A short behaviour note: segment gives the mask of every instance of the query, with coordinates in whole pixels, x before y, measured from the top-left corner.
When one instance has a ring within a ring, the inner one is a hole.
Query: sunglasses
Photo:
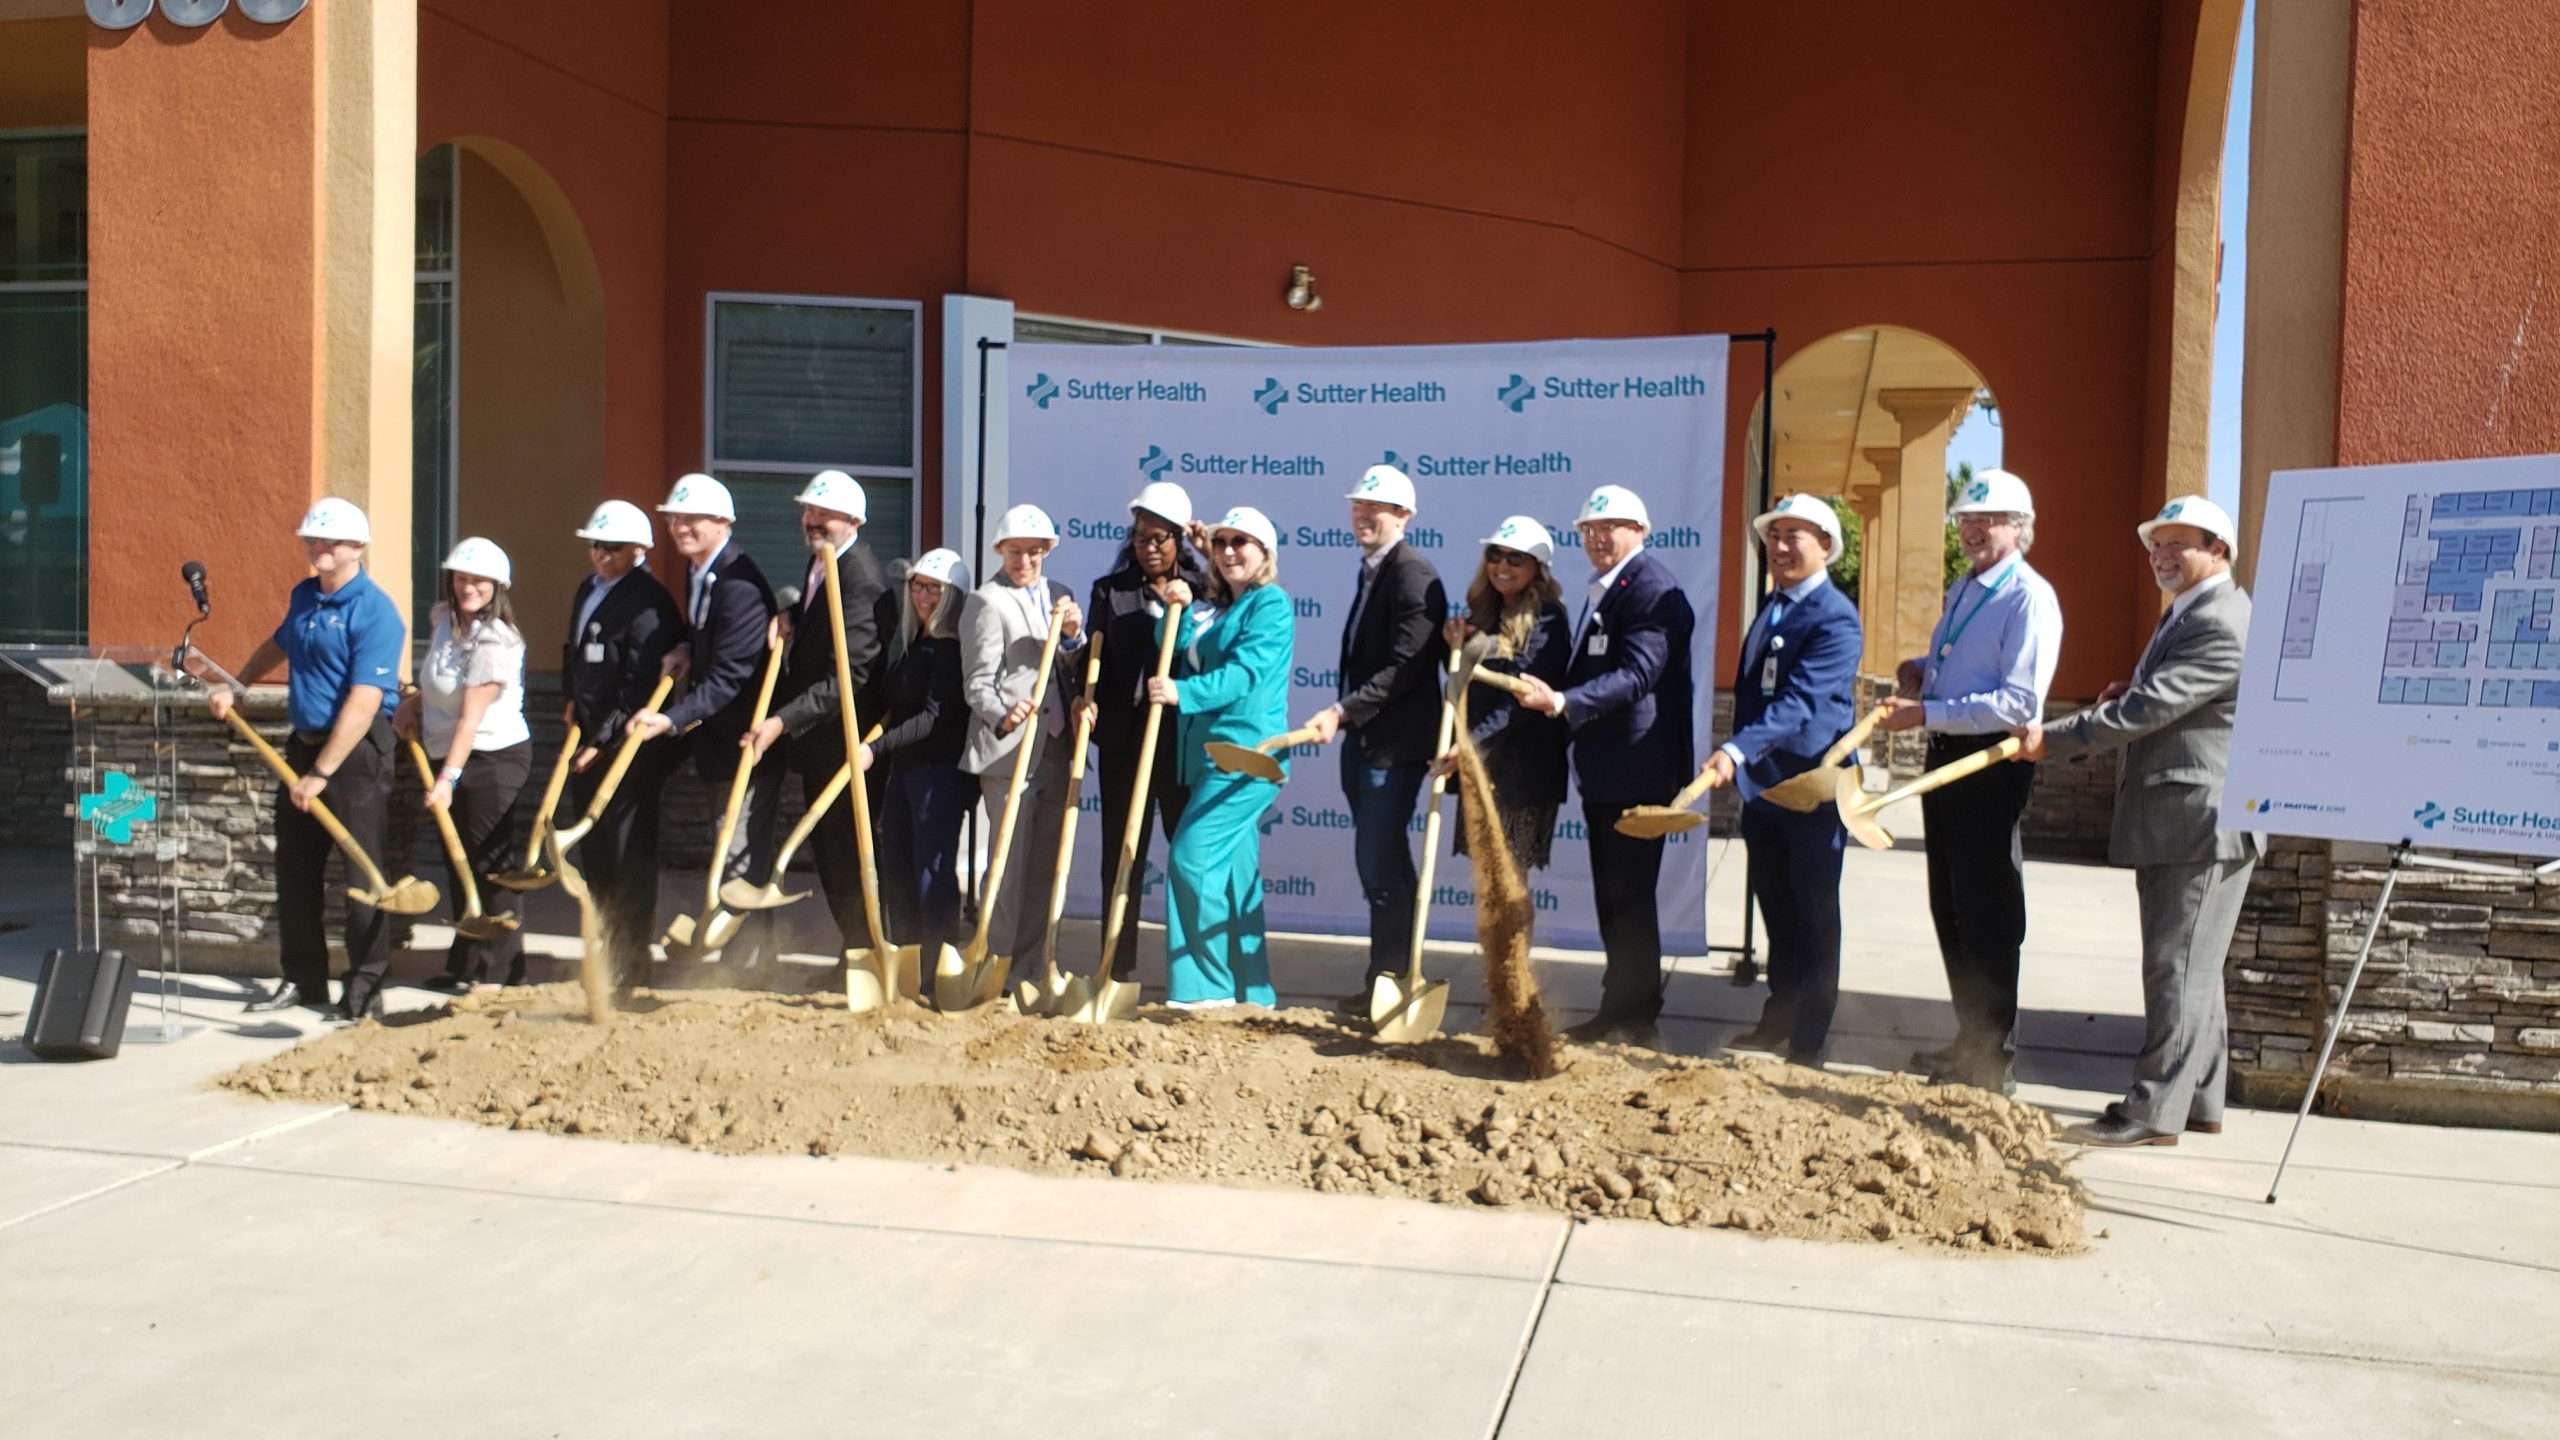
[[[590,547],[592,551],[602,553],[618,553],[635,547],[625,543],[610,542],[599,540],[590,540]]]
[[[1496,564],[1508,567],[1524,567],[1536,564],[1534,557],[1525,553],[1497,547],[1488,547],[1485,553],[1485,559],[1488,564]]]
[[[1234,550],[1259,544],[1252,537],[1238,534],[1227,533],[1213,536],[1210,541],[1211,547],[1216,550]]]

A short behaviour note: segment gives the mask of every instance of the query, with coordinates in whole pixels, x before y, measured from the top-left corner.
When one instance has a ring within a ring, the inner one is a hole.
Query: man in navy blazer
[[[778,608],[774,593],[757,565],[734,540],[735,508],[729,490],[716,479],[699,473],[683,475],[660,507],[677,548],[687,560],[684,603],[691,634],[690,646],[669,652],[668,669],[688,674],[690,689],[664,712],[643,710],[628,722],[630,729],[650,736],[672,732],[685,736],[699,776],[714,793],[723,796],[741,762],[755,765],[727,856],[714,858],[726,880],[743,877],[759,886],[770,880],[784,763],[779,754],[752,761],[741,745],[749,730]],[[758,912],[727,949],[748,961],[770,944],[770,912]]]
[[[1839,896],[1846,833],[1834,806],[1798,814],[1761,798],[1766,788],[1813,768],[1854,721],[1853,683],[1864,637],[1857,609],[1826,575],[1842,541],[1837,518],[1827,501],[1798,493],[1752,522],[1765,551],[1773,589],[1745,636],[1734,691],[1734,735],[1701,768],[1711,787],[1737,783],[1744,800],[1740,828],[1751,864],[1752,890],[1768,928],[1770,995],[1756,1028],[1730,1042],[1736,1048],[1782,1052],[1794,1063],[1820,1068],[1838,996],[1842,933]]]
[[[1606,959],[1600,1008],[1593,1019],[1566,1032],[1571,1039],[1653,1045],[1662,1001],[1661,939],[1656,890],[1665,841],[1617,834],[1614,821],[1631,805],[1668,803],[1694,772],[1690,653],[1695,613],[1668,569],[1643,550],[1650,521],[1642,500],[1624,487],[1604,485],[1592,491],[1575,523],[1594,573],[1576,629],[1565,688],[1559,691],[1532,677],[1524,705],[1566,719],[1591,855],[1595,903]]]

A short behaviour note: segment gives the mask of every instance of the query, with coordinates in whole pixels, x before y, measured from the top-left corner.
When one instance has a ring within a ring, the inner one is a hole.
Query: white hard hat
[[[858,482],[844,471],[829,469],[814,474],[795,498],[795,503],[835,512],[858,521],[867,521],[867,496]]]
[[[1642,499],[1631,490],[1617,485],[1601,485],[1590,493],[1575,521],[1577,526],[1597,521],[1620,521],[1633,523],[1647,530],[1651,528],[1648,512]]]
[[[1268,553],[1276,553],[1278,546],[1278,535],[1273,523],[1257,508],[1246,506],[1231,508],[1211,529],[1213,535],[1219,531],[1234,531],[1252,537]]]
[[[1395,506],[1410,512],[1418,510],[1415,489],[1410,478],[1398,467],[1383,463],[1370,466],[1363,473],[1357,485],[1345,498]]]
[[[442,570],[488,578],[503,587],[511,585],[511,562],[504,550],[494,542],[485,538],[476,536],[463,538],[443,560]]]
[[[2237,549],[2236,524],[2224,509],[2210,499],[2194,496],[2172,498],[2154,518],[2137,526],[2137,536],[2147,550],[2157,527],[2174,524],[2194,527],[2223,542],[2235,553]]]
[[[936,548],[917,559],[910,572],[910,578],[922,578],[964,590],[970,588],[970,574],[968,565],[957,553],[947,548]]]
[[[585,527],[576,532],[577,538],[617,545],[635,545],[645,549],[653,543],[653,528],[646,515],[635,505],[619,499],[605,501],[596,509]]]
[[[1504,519],[1480,544],[1486,547],[1499,547],[1531,555],[1541,566],[1552,567],[1554,547],[1551,534],[1542,522],[1525,515],[1512,515]]]
[[[735,506],[729,489],[721,482],[707,474],[689,473],[680,477],[664,502],[655,508],[661,513],[708,516],[732,522],[736,520]]]
[[[1953,515],[1972,513],[2008,513],[2031,519],[2034,515],[2033,501],[2026,482],[2012,472],[1996,468],[1977,472],[1960,491],[1949,513]]]
[[[1060,537],[1054,523],[1046,512],[1036,505],[1022,504],[1007,509],[1001,517],[991,543],[999,545],[1009,540],[1035,540],[1055,544]]]
[[[1168,481],[1157,481],[1147,484],[1128,504],[1132,511],[1144,511],[1159,517],[1177,528],[1187,528],[1194,519],[1193,504],[1186,490],[1180,484]]]
[[[295,533],[299,537],[351,542],[370,545],[369,522],[364,512],[350,501],[329,496],[318,501],[308,509]]]
[[[1755,536],[1765,545],[1775,521],[1791,518],[1814,526],[1826,537],[1828,558],[1836,560],[1841,554],[1843,537],[1836,513],[1828,502],[1811,494],[1797,493],[1783,498],[1767,513],[1755,518],[1751,523]]]

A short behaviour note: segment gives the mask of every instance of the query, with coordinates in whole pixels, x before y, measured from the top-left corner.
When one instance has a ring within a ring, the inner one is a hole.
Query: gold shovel
[[[1863,792],[1863,767],[1852,756],[1891,707],[1879,706],[1872,709],[1827,750],[1817,766],[1761,791],[1761,797],[1783,808],[1800,813],[1809,813],[1846,795],[1853,798]],[[1844,759],[1850,760],[1845,770],[1836,769]]]
[[[746,794],[759,758],[740,750],[727,801],[707,865],[708,876],[701,917],[678,915],[660,938],[671,963],[710,963],[743,922],[743,915],[722,913],[718,904],[721,873],[729,853]],[[768,623],[768,659],[747,728],[750,732],[764,721],[785,657],[778,618]]]
[[[594,827],[627,772],[639,746],[649,738],[626,726],[623,740],[582,817],[566,829],[553,828],[549,843],[554,850],[563,853],[577,845]],[[656,712],[664,703],[674,684],[672,675],[662,675],[643,709]]]
[[[807,808],[776,854],[772,879],[760,887],[742,876],[725,881],[719,893],[719,902],[725,911],[753,911],[779,908],[807,898],[810,892],[787,892],[781,887],[791,861],[816,828],[819,822],[852,781],[854,761],[839,767]],[[876,740],[882,729],[876,722],[865,741]]]
[[[1868,849],[1892,849],[1894,839],[1872,818],[1885,807],[1902,800],[1930,792],[2017,756],[2024,747],[2024,740],[2013,735],[1994,746],[1963,757],[1871,798],[1853,786],[1854,768],[1841,771],[1837,802],[1842,823],[1850,836]]]
[[[1429,813],[1426,821],[1407,968],[1402,976],[1382,973],[1373,983],[1368,1011],[1377,1037],[1391,1043],[1415,1043],[1439,1033],[1449,999],[1449,981],[1423,981],[1421,964],[1443,814],[1440,802],[1446,790],[1446,772],[1434,776],[1428,794]],[[1466,676],[1486,648],[1480,635],[1463,649],[1450,652],[1436,755],[1446,758],[1453,746],[1459,697],[1465,692]]]
[[[981,903],[975,932],[964,950],[944,946],[935,967],[935,1005],[946,1014],[988,1003],[1004,992],[1012,957],[989,955],[989,930],[1007,867],[1034,745],[1030,727],[1038,723],[1064,626],[1066,600],[1063,596],[1053,608],[1030,700],[1030,712],[1022,719],[1012,776],[980,891]]]
[[[883,930],[868,788],[859,769],[859,747],[882,733],[876,724],[867,738],[861,738],[845,635],[841,571],[832,542],[822,539],[811,546],[823,573],[841,725],[846,747],[845,772],[851,797],[860,890],[870,946],[864,949],[846,948],[841,953],[847,1010],[858,1013],[893,1005],[902,993],[920,993],[917,946],[891,946]],[[777,864],[775,876],[778,885],[782,872]]]
[[[449,810],[434,809],[435,820],[447,856],[463,895],[463,912],[456,917],[454,928],[460,935],[474,939],[497,939],[518,929],[520,922],[513,913],[484,914],[470,865]],[[424,786],[431,791],[437,782],[437,774],[419,741],[411,740],[406,743]]]
[[[1660,838],[1684,832],[1706,823],[1708,816],[1691,808],[1712,788],[1713,772],[1702,770],[1701,775],[1677,793],[1669,805],[1638,805],[1622,811],[1613,828],[1620,834],[1639,839]]]
[[[1069,977],[1056,964],[1056,950],[1071,869],[1071,862],[1080,811],[1081,786],[1086,767],[1088,742],[1095,712],[1091,709],[1098,685],[1103,632],[1095,630],[1089,640],[1084,692],[1087,706],[1079,716],[1074,735],[1067,794],[1068,805],[1063,818],[1049,902],[1049,924],[1043,948],[1044,975],[1036,982],[1026,978],[1014,987],[1013,1006],[1020,1014],[1047,1015],[1068,992]]]
[[[1130,810],[1121,840],[1096,969],[1090,980],[1072,977],[1051,1013],[1088,1024],[1132,1017],[1138,1008],[1143,989],[1136,980],[1123,981],[1113,978],[1111,963],[1122,928],[1128,920],[1133,903],[1130,891],[1138,842],[1148,821],[1147,806],[1165,705],[1150,702],[1143,726]],[[1168,605],[1155,678],[1169,678],[1185,606]]]
[[[1279,752],[1317,740],[1317,733],[1311,725],[1268,738],[1248,747],[1225,741],[1207,741],[1203,748],[1212,766],[1225,773],[1241,773],[1278,784],[1285,779],[1284,769],[1275,756]]]
[[[428,913],[440,903],[440,893],[435,885],[409,874],[390,882],[320,799],[314,797],[306,812],[319,822],[353,867],[360,871],[372,887],[368,890],[349,888],[345,893],[353,900],[393,914],[413,916]],[[301,778],[275,750],[234,708],[225,713],[232,726],[247,740],[288,790]]]
[[[540,867],[546,833],[552,829],[555,812],[581,741],[581,729],[573,722],[568,727],[558,759],[546,785],[521,868],[511,871],[494,873],[488,877],[493,884],[515,891],[530,891],[550,886],[557,877],[556,872]]]

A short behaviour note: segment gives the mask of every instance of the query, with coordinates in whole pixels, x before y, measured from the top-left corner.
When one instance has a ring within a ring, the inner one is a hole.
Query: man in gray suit
[[[2260,847],[2258,836],[2217,828],[2251,604],[2229,573],[2236,531],[2228,514],[2209,500],[2184,496],[2136,528],[2158,586],[2173,598],[2130,681],[2108,685],[2097,703],[2052,724],[2020,726],[2024,759],[2073,759],[2113,748],[2123,750],[2109,849],[2110,863],[2135,868],[2144,947],[2145,1035],[2131,1092],[2092,1121],[2067,1128],[2062,1138],[2091,1146],[2175,1145],[2181,1131],[2219,1132],[2228,1050],[2223,966]]]
[[[1004,872],[993,894],[981,893],[980,905],[992,907],[987,929],[991,951],[1024,962],[1039,954],[1048,930],[1047,903],[1066,807],[1076,801],[1066,790],[1073,754],[1066,719],[1070,694],[1062,679],[1081,664],[1081,613],[1068,587],[1043,575],[1044,563],[1060,538],[1052,519],[1036,505],[1023,504],[1003,512],[992,544],[998,556],[998,571],[966,601],[959,624],[964,693],[971,712],[960,769],[978,777],[987,818],[989,856],[1007,808],[1019,747],[1028,746],[1031,758]],[[1061,645],[1036,713],[1032,699],[1051,622],[1061,616]]]

